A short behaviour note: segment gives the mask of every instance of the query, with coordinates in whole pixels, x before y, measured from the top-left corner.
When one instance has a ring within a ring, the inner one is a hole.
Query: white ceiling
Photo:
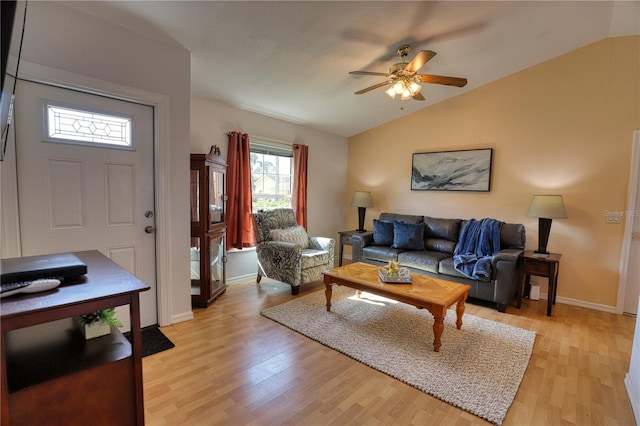
[[[496,1],[423,1],[419,2],[343,1],[147,1],[85,2],[69,1],[66,5],[150,37],[179,44],[192,52],[192,95],[217,99],[236,107],[347,137],[570,51],[608,37],[640,33],[640,1],[603,2],[595,1]],[[411,60],[418,50],[433,50],[438,54],[419,72],[467,78],[469,83],[463,88],[427,84],[423,86],[424,102],[391,100],[381,88],[358,96],[353,92],[383,81],[383,77],[348,75],[353,70],[387,72],[388,67],[399,60],[394,51],[404,42],[414,48],[407,58]]]

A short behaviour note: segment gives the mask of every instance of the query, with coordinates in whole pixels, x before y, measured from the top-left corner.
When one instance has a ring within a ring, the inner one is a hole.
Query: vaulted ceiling
[[[145,1],[85,2],[69,1],[66,5],[150,37],[181,45],[192,52],[192,94],[219,100],[235,107],[282,119],[347,137],[586,45],[609,37],[640,34],[640,1],[603,2],[595,1],[414,1],[410,2],[354,1]],[[394,54],[398,46],[407,43],[413,48],[407,59],[411,60],[419,50],[432,50],[438,54],[421,69],[422,73],[468,78],[465,88],[423,84],[424,101],[390,99],[381,88],[357,96],[354,92],[382,81],[384,77],[348,75],[349,71],[362,70],[385,72],[400,59]]]

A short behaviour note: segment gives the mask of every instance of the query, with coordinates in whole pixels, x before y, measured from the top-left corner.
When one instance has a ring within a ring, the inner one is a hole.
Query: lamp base
[[[552,223],[552,219],[548,218],[539,218],[539,233],[538,250],[535,251],[535,253],[545,254],[548,255],[547,246],[548,241],[551,227]]]
[[[366,211],[366,207],[358,207],[358,224],[359,226],[357,230],[356,228],[356,232],[362,233],[367,231],[364,228],[364,224]]]

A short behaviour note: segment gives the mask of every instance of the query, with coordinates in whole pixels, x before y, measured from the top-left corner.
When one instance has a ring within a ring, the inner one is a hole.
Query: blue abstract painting
[[[473,191],[486,192],[490,191],[492,159],[492,148],[482,149],[453,151],[422,153],[414,153],[412,162],[411,190],[460,191]]]

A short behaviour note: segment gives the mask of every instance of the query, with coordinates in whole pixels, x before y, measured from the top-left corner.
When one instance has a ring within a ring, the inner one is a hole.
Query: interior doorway
[[[620,282],[618,292],[618,303],[617,311],[626,314],[637,315],[640,295],[640,130],[635,130],[632,148],[632,159],[627,209],[624,213],[625,225],[620,273]]]

